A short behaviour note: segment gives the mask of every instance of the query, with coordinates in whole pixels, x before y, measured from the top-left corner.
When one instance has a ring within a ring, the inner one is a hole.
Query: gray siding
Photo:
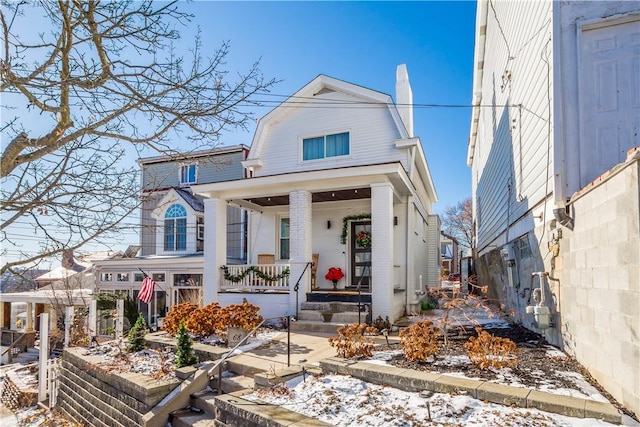
[[[170,187],[179,187],[179,171],[181,165],[194,162],[198,162],[197,183],[206,183],[240,179],[244,176],[243,168],[241,163],[244,159],[245,151],[239,150],[234,152],[221,154],[210,154],[206,156],[197,156],[189,160],[173,160],[150,162],[142,165],[142,184],[144,191],[142,195],[143,199],[140,216],[141,231],[140,242],[142,247],[140,255],[144,256],[156,254],[158,243],[156,237],[157,225],[156,220],[151,217],[152,211],[157,208],[160,201]],[[241,212],[235,208],[230,210],[229,217],[229,238],[241,236]],[[230,256],[241,258],[243,253],[242,242],[229,242]]]
[[[142,185],[144,189],[176,187],[180,186],[179,177],[180,166],[184,164],[189,164],[194,162],[198,163],[197,184],[226,181],[243,178],[243,169],[241,163],[244,158],[244,152],[235,152],[226,154],[204,157],[199,157],[189,160],[177,160],[147,164],[143,165],[143,180]]]

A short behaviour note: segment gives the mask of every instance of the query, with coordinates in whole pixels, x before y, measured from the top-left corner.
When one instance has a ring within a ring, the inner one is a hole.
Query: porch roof
[[[194,193],[208,197],[237,202],[247,208],[290,204],[288,198],[289,192],[296,190],[306,190],[313,193],[312,200],[316,202],[339,200],[348,200],[370,198],[371,194],[370,184],[388,182],[393,185],[396,197],[411,195],[415,190],[402,165],[398,162],[386,163],[362,166],[331,168],[318,170],[288,173],[191,186]]]

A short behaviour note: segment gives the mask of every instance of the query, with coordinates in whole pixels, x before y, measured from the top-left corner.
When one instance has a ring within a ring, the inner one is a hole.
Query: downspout
[[[551,116],[553,121],[553,169],[554,173],[553,182],[553,189],[554,205],[553,214],[555,219],[563,226],[573,231],[574,223],[574,219],[569,216],[567,212],[567,199],[565,194],[566,186],[565,153],[565,139],[563,121],[564,112],[562,108],[564,94],[563,90],[562,69],[564,65],[561,52],[562,38],[560,37],[561,31],[560,13],[561,7],[556,2],[552,2],[552,33],[553,65],[553,82],[552,86],[553,94],[553,111]]]

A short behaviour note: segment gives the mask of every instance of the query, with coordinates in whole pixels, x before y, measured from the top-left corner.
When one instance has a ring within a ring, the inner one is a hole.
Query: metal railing
[[[218,395],[222,394],[222,377],[224,362],[231,357],[235,355],[235,351],[241,346],[260,328],[269,320],[287,318],[287,366],[290,367],[290,356],[291,358],[290,348],[291,341],[290,337],[291,315],[285,315],[281,316],[278,316],[265,319],[242,339],[227,353],[221,358],[215,364],[207,373],[209,380],[214,379],[217,370],[218,383],[217,392]]]
[[[314,263],[314,262],[310,261],[312,262],[307,262],[303,271],[297,281],[294,287],[294,291],[296,294],[296,303],[295,301],[296,309],[296,316],[295,314],[296,319],[298,318],[299,302],[299,292],[300,282],[302,279],[306,271],[310,266],[313,267]]]

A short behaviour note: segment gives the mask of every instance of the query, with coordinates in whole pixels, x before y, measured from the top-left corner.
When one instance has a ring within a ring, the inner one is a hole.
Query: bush
[[[372,336],[377,334],[377,329],[365,324],[352,324],[339,327],[337,330],[339,337],[330,337],[329,342],[332,347],[336,347],[338,356],[343,358],[366,357],[370,357],[375,347],[375,343]]]
[[[141,313],[140,313],[134,325],[129,332],[128,339],[128,345],[127,350],[130,352],[135,352],[143,350],[146,346],[145,334],[146,335],[148,331],[146,327],[146,323]]]
[[[240,304],[235,304],[224,307],[220,310],[221,322],[225,330],[230,327],[234,327],[249,331],[253,330],[255,328],[263,321],[263,317],[259,313],[259,307],[245,301]]]
[[[404,355],[408,360],[422,362],[426,361],[431,355],[435,355],[440,350],[440,345],[438,328],[435,327],[431,321],[423,321],[412,325],[400,331],[399,336]]]
[[[175,365],[177,369],[185,366],[189,366],[197,363],[198,361],[193,351],[193,342],[189,336],[184,322],[181,322],[177,332],[177,343]]]
[[[518,359],[517,356],[518,350],[515,343],[507,338],[502,338],[493,336],[480,328],[476,328],[478,335],[477,337],[471,337],[464,345],[468,356],[473,364],[482,369],[510,367],[516,367]]]
[[[181,322],[185,321],[192,312],[198,308],[196,304],[188,302],[188,303],[177,304],[172,306],[168,312],[163,322],[162,329],[166,332],[174,336],[176,335]]]
[[[225,328],[220,315],[221,309],[219,303],[215,302],[204,307],[200,307],[190,312],[184,323],[185,329],[193,335],[201,337],[205,337],[220,333]]]

